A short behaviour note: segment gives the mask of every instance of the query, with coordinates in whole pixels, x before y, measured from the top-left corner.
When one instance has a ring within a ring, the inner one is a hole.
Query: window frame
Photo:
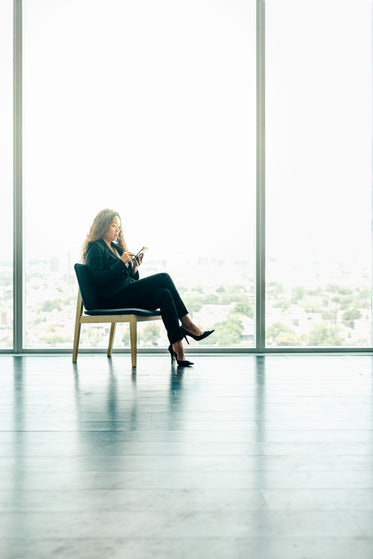
[[[265,200],[266,196],[265,177],[265,58],[265,0],[256,0],[256,196],[256,255],[255,290],[256,296],[255,313],[256,323],[255,327],[256,337],[254,347],[218,348],[200,348],[190,349],[190,352],[207,353],[372,353],[373,347],[333,348],[324,347],[312,348],[270,348],[265,346],[265,290],[266,272],[265,268],[266,252],[266,223]],[[14,292],[13,307],[13,350],[0,350],[0,353],[12,353],[21,354],[44,353],[53,354],[72,353],[67,349],[28,349],[24,347],[24,328],[23,313],[24,291],[23,232],[22,132],[22,98],[23,38],[22,15],[23,9],[22,0],[13,0],[13,288]],[[158,348],[139,348],[140,353],[159,353],[165,350]],[[81,353],[104,353],[105,349],[82,349]],[[127,353],[130,349],[121,349],[116,352]]]

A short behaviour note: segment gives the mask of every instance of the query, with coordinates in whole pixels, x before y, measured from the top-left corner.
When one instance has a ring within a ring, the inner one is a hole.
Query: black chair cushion
[[[84,314],[91,316],[96,315],[125,315],[134,314],[142,316],[160,316],[160,309],[154,311],[150,310],[134,308],[123,308],[121,309],[100,309],[84,310]]]
[[[100,307],[93,283],[86,265],[82,264],[76,263],[74,267],[86,315],[113,315],[124,314],[122,315],[134,314],[144,316],[160,316],[160,310],[153,311],[144,309],[132,308],[110,309],[104,309]]]

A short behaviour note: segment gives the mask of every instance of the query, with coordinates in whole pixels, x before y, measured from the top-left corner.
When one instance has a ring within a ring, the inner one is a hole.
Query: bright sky
[[[8,0],[0,3],[0,74],[1,78],[0,97],[0,234],[1,238],[0,249],[0,260],[10,259],[12,254],[12,150],[12,72],[13,68],[12,59],[12,33],[13,29],[12,18],[12,1]]]
[[[120,211],[128,243],[133,250],[149,245],[149,259],[172,254],[254,258],[255,210],[255,92],[255,0],[141,0],[30,0],[24,3],[24,170],[26,259],[66,253],[67,247],[76,255],[95,214],[105,206]],[[357,257],[369,266],[372,171],[372,0],[266,0],[267,170],[267,254],[285,260],[290,257],[345,259]],[[0,65],[12,78],[9,60],[11,1],[1,3]],[[6,126],[0,131],[2,154],[9,155],[11,87],[0,92],[1,114]],[[9,238],[11,222],[2,208],[1,235]],[[9,177],[7,158],[0,168],[5,185]]]
[[[372,0],[311,0],[266,0],[267,70],[267,156],[268,252],[281,259],[321,259],[333,262],[344,261],[370,266],[371,240],[372,148]]]
[[[254,230],[255,152],[255,46],[253,3],[245,0],[178,2],[171,0],[133,2],[120,0],[98,1],[34,0],[25,4],[25,78],[24,83],[25,105],[25,164],[24,179],[27,214],[26,227],[29,250],[35,254],[55,250],[65,250],[66,244],[81,243],[95,214],[106,206],[120,211],[128,245],[136,250],[146,243],[150,248],[149,257],[161,258],[174,252],[225,255],[228,251],[248,253]],[[51,223],[46,244],[38,247],[38,237],[45,232],[44,222]],[[45,216],[45,208],[51,208],[51,215]],[[246,225],[249,216],[253,225]]]

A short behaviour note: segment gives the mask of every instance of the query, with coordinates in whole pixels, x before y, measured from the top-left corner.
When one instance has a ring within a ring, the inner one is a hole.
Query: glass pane
[[[13,113],[13,94],[12,90],[13,78],[13,46],[12,29],[13,5],[11,0],[3,0],[0,5],[0,73],[1,77],[0,98],[0,176],[1,192],[0,215],[0,235],[1,239],[0,258],[0,349],[9,349],[13,347],[13,243],[12,239],[13,223],[13,204],[12,199],[13,177],[13,161],[12,157],[13,131],[12,117]]]
[[[266,318],[267,345],[271,347],[297,346],[302,347],[371,347],[371,212],[372,168],[372,11],[371,0],[266,0],[266,103],[267,265]]]
[[[205,0],[178,2],[168,0],[135,2],[122,0],[36,0],[24,3],[24,158],[26,290],[25,331],[26,347],[71,347],[77,288],[72,264],[80,259],[81,248],[95,214],[106,206],[120,212],[128,247],[135,252],[145,244],[149,247],[142,266],[141,277],[164,270],[171,274],[196,322],[204,328],[216,328],[216,333],[205,341],[208,346],[253,346],[254,342],[255,180],[255,0],[222,0],[216,3]],[[139,326],[139,345],[167,345],[164,327],[158,322]],[[82,327],[82,347],[103,347],[107,345],[108,327]],[[115,347],[128,346],[128,330],[119,327]]]

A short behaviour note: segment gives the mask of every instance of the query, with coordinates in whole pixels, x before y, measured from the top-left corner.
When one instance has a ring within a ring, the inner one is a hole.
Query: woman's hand
[[[133,263],[133,269],[134,273],[136,273],[138,269],[139,265],[141,265],[143,258],[144,255],[145,254],[141,253],[137,256],[135,256]]]
[[[133,263],[137,263],[136,262],[135,254],[131,252],[123,252],[120,258],[126,265],[131,262]]]

